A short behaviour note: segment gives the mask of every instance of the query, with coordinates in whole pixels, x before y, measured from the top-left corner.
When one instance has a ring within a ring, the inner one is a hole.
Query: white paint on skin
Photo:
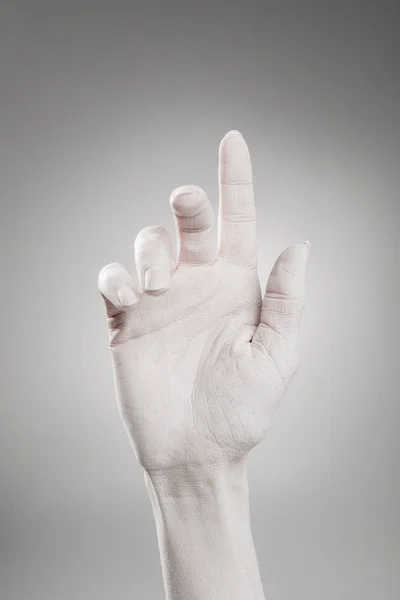
[[[197,186],[181,186],[171,194],[170,199],[178,236],[178,260],[173,256],[171,236],[164,227],[148,226],[139,232],[134,244],[138,286],[123,265],[112,263],[101,270],[97,284],[106,302],[116,395],[123,420],[137,458],[144,469],[146,483],[154,511],[167,600],[264,600],[250,524],[246,461],[247,455],[263,438],[271,419],[299,365],[298,339],[305,294],[305,276],[309,242],[302,242],[289,247],[277,258],[262,296],[257,271],[256,218],[251,163],[247,145],[240,132],[230,131],[222,140],[219,151],[219,176],[220,196],[217,237],[214,226],[216,220],[206,193]]]

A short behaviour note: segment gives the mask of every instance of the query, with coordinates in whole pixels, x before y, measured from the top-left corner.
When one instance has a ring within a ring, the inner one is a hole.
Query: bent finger
[[[164,227],[158,226],[149,226],[142,229],[136,237],[134,244],[135,257],[136,267],[142,292],[160,294],[166,291],[170,285],[172,272],[176,265],[176,262],[173,254],[171,238],[169,233]]]
[[[140,297],[140,292],[136,287],[130,274],[122,264],[115,262],[108,264],[101,269],[98,276],[98,288],[104,300],[106,309],[107,317],[112,317],[119,313],[128,309],[137,303]]]
[[[204,190],[198,186],[188,185],[177,187],[172,193],[170,199],[170,204],[174,215],[178,237],[178,261],[181,262],[194,264],[201,264],[208,263],[213,261],[216,253],[213,228],[215,219],[213,210],[209,200]]]

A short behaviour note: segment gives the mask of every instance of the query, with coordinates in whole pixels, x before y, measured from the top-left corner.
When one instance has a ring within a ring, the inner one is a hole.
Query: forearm
[[[242,461],[234,463],[196,467],[181,467],[164,471],[145,472],[145,479],[154,512],[167,600],[265,600],[262,588],[250,524],[249,498],[246,462]]]

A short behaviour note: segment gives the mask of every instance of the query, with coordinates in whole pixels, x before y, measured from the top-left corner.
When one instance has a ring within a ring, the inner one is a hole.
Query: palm
[[[135,301],[123,307],[115,301],[117,287],[131,282],[125,271],[122,278],[115,275],[120,266],[114,262],[102,271],[108,276],[100,279],[100,288],[105,298],[109,320],[110,340],[118,404],[136,454],[146,470],[169,468],[180,465],[209,464],[245,454],[262,439],[271,415],[297,367],[293,328],[287,328],[287,320],[278,319],[274,327],[260,327],[260,318],[267,313],[262,299],[251,240],[245,239],[241,247],[242,260],[231,261],[221,247],[217,259],[192,262],[184,260],[196,247],[180,210],[177,228],[183,223],[180,252],[182,259],[174,269],[170,244],[162,228],[145,228],[137,238],[137,267],[143,290],[137,291]],[[168,270],[166,278],[169,284],[158,291],[145,280],[144,271],[154,259],[154,243],[157,238],[159,246],[157,256],[164,256],[164,262],[154,271],[159,280],[163,268]],[[269,302],[289,307],[288,319],[298,321],[300,298],[290,296],[283,290],[277,289],[269,294]],[[201,240],[198,223],[194,230],[199,250],[209,252],[203,259],[212,256],[212,250],[204,242],[210,239],[210,227],[204,229],[205,237]],[[294,284],[286,269],[274,286]],[[271,283],[279,274],[276,268],[270,278]],[[255,220],[249,219],[253,235]],[[153,245],[148,243],[150,232],[153,236]]]

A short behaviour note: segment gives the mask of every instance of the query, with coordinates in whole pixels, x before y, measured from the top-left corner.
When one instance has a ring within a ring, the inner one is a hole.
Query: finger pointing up
[[[220,192],[218,222],[218,233],[219,255],[232,263],[245,266],[255,266],[257,260],[256,249],[256,216],[252,178],[252,170],[249,152],[246,142],[238,131],[232,130],[225,135],[221,142],[219,150],[219,182]]]

